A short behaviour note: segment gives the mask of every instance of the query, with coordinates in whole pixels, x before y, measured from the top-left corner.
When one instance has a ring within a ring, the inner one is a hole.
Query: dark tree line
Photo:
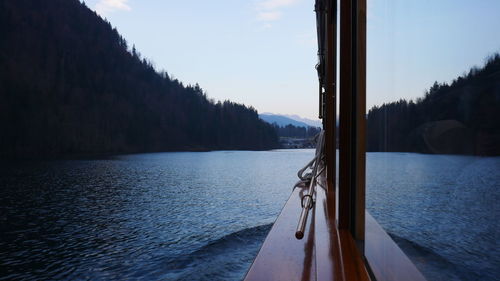
[[[110,24],[77,0],[0,0],[0,157],[31,157],[70,154],[105,153],[209,149],[270,149],[278,146],[278,139],[272,126],[260,120],[254,108],[230,102],[212,102],[198,85],[190,86],[170,77],[166,72],[159,72],[132,47],[128,46],[127,42]]]
[[[280,126],[276,123],[272,124],[278,135],[280,137],[301,138],[311,138],[315,136],[319,133],[321,129],[316,127],[308,126],[310,127],[295,126],[291,124],[289,124],[285,126]]]
[[[425,94],[425,96],[414,101],[401,100],[370,109],[367,119],[367,151],[398,151],[432,153],[494,155],[500,155],[500,54],[495,54],[489,58],[482,68],[472,68],[469,73],[457,78],[450,84],[436,82]]]

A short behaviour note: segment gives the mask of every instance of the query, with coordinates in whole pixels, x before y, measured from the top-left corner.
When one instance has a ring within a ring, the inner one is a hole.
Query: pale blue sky
[[[422,97],[424,93],[435,81],[448,83],[474,66],[482,66],[486,57],[500,51],[500,0],[494,0],[383,0],[368,0],[367,61],[367,105],[370,106],[396,100],[402,97],[411,98]]]
[[[158,70],[164,70],[185,83],[192,84],[197,83],[208,92],[209,97],[219,100],[228,99],[254,106],[259,112],[268,112],[299,115],[310,118],[317,117],[317,80],[315,68],[317,48],[316,44],[314,0],[222,0],[200,1],[158,0],[86,0],[87,4],[109,20],[127,40],[130,45],[134,44],[141,54],[153,62]],[[500,0],[467,1],[451,0],[368,0],[368,107],[404,97],[413,98],[419,96],[435,81],[449,81],[472,66],[482,64],[485,57],[500,49]]]

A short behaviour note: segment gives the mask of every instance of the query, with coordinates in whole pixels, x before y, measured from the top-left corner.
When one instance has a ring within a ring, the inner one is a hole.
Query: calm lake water
[[[0,171],[0,280],[121,279],[166,280],[238,280],[243,277],[296,181],[296,171],[312,158],[314,150],[277,150],[268,152],[228,151],[196,153],[159,153],[117,156],[105,159],[2,163]],[[500,180],[500,158],[488,158],[389,153],[369,153],[367,159],[367,208],[430,278],[438,280],[487,280],[495,280],[500,266],[497,242],[499,231],[498,189]]]

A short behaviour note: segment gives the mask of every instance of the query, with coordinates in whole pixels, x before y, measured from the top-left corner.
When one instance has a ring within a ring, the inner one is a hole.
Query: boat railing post
[[[318,171],[319,165],[321,161],[323,161],[324,135],[324,131],[321,131],[319,136],[318,141],[314,162],[312,173],[312,177],[309,184],[306,194],[302,196],[301,201],[302,209],[296,231],[295,236],[298,239],[303,239],[304,235],[305,228],[309,212],[313,208],[314,202],[313,197],[315,194],[315,187],[318,175],[324,171],[324,167]]]

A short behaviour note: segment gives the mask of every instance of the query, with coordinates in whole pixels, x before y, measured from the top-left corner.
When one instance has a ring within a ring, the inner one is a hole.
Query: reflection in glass
[[[367,209],[385,229],[429,280],[495,280],[500,274],[498,266],[500,259],[497,252],[498,224],[498,186],[500,175],[500,38],[494,35],[500,20],[494,13],[500,9],[500,3],[451,1],[369,1],[367,56],[367,182]]]

